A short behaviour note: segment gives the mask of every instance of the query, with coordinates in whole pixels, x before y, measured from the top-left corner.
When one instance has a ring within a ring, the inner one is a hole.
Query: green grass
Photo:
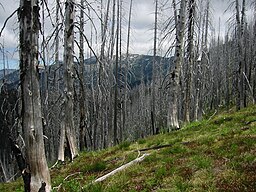
[[[216,115],[209,120],[209,118],[201,121],[185,124],[181,130],[169,133],[152,136],[137,141],[133,143],[126,141],[114,147],[100,151],[83,153],[71,163],[61,165],[51,170],[52,184],[55,187],[53,191],[109,192],[122,191],[128,192],[143,191],[175,191],[180,192],[193,191],[197,192],[206,191],[256,191],[256,185],[256,106],[252,106],[237,112],[233,110]],[[146,152],[151,154],[146,157],[144,161],[134,165],[100,183],[92,184],[92,181],[124,164],[133,160],[139,155],[137,150],[145,148],[164,145],[171,144],[171,146],[155,150],[150,150]],[[14,183],[0,184],[0,191],[22,191],[22,180],[20,179]]]

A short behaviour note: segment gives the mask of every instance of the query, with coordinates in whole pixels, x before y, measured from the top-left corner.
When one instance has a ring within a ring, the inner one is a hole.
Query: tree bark
[[[64,153],[65,147],[69,152],[71,156],[72,161],[78,154],[77,144],[75,131],[74,126],[74,117],[73,113],[74,109],[73,101],[74,93],[73,81],[74,75],[73,57],[74,43],[74,12],[75,14],[74,5],[74,0],[66,0],[65,5],[65,21],[64,44],[64,110],[63,115],[64,127],[61,127],[61,132],[61,136],[60,140],[67,142],[63,145],[63,141],[59,147],[59,160],[64,161]]]
[[[151,118],[152,134],[156,134],[156,108],[155,104],[156,102],[155,95],[156,73],[156,62],[157,44],[157,25],[158,19],[158,0],[156,0],[155,3],[155,15],[154,32],[154,42],[153,55],[152,72],[152,96],[151,101],[152,99],[151,108]]]
[[[80,36],[79,59],[80,63],[79,72],[79,80],[80,84],[79,93],[79,98],[80,116],[80,121],[79,125],[80,131],[80,137],[79,141],[80,145],[80,150],[84,150],[87,146],[86,141],[86,137],[85,133],[86,129],[86,122],[85,103],[85,95],[84,76],[84,40],[83,36],[84,30],[84,13],[82,8],[80,11]],[[84,2],[85,1],[81,0],[81,7],[84,7]]]
[[[242,11],[242,17],[240,21],[240,13],[239,4],[239,0],[237,0],[235,1],[236,13],[237,31],[237,36],[238,56],[238,66],[237,89],[237,97],[236,106],[237,110],[239,110],[244,107],[243,103],[244,99],[244,82],[243,77],[244,67],[244,63],[243,44],[243,28],[244,22],[243,24],[244,18],[245,0],[243,0]]]
[[[21,0],[20,3],[19,13],[20,29],[20,74],[21,86],[22,108],[22,126],[24,134],[24,138],[26,149],[26,160],[28,164],[31,177],[30,180],[30,192],[38,192],[43,182],[46,184],[45,189],[46,192],[50,192],[51,188],[50,177],[45,155],[45,151],[43,137],[42,112],[39,81],[38,64],[38,42],[40,25],[39,16],[39,9],[40,9],[38,0]]]
[[[186,81],[186,85],[185,104],[185,121],[188,122],[190,121],[191,94],[191,87],[192,81],[191,83],[192,77],[192,70],[194,59],[194,30],[195,12],[195,0],[189,0],[189,9],[188,32],[188,36],[187,55],[187,62]]]
[[[120,17],[119,12],[119,0],[117,0],[117,20],[116,37],[116,51],[115,68],[115,84],[114,101],[114,119],[113,136],[113,142],[115,146],[118,142],[117,134],[118,124],[118,90],[118,83],[119,79],[118,78],[118,74],[119,52],[119,18]]]
[[[180,128],[178,118],[178,102],[179,86],[181,67],[183,55],[184,39],[185,18],[185,16],[186,0],[181,0],[179,16],[175,18],[176,24],[176,37],[175,56],[174,60],[175,66],[175,68],[173,72],[170,71],[171,90],[169,90],[169,95],[170,95],[169,99],[169,103],[167,121],[167,125],[169,129],[169,131],[173,129],[178,129]],[[174,11],[177,12],[176,8]]]

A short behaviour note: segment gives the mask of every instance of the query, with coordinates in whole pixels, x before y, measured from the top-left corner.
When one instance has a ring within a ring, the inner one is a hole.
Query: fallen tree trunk
[[[173,146],[173,144],[167,144],[165,145],[160,145],[147,148],[139,149],[140,152],[146,151],[159,149]]]
[[[145,158],[145,157],[149,155],[147,152],[146,154],[144,154],[140,157],[139,157],[128,163],[121,166],[107,174],[99,178],[92,182],[95,183],[103,181],[109,177],[127,168],[136,163],[143,161]]]

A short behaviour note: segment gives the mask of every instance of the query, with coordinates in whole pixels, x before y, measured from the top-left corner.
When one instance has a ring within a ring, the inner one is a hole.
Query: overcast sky
[[[152,40],[153,36],[154,10],[154,0],[134,0],[133,12],[132,17],[132,23],[131,52],[141,54],[152,54],[153,41]],[[17,16],[15,15],[8,23],[5,29],[2,37],[0,37],[0,43],[5,45],[5,51],[8,52],[7,55],[10,67],[10,68],[17,67],[17,63],[18,55],[17,51],[18,33],[18,29]],[[228,0],[211,0],[211,15],[212,23],[216,30],[218,30],[218,23],[220,17],[221,25],[221,32],[224,33],[227,27],[226,23],[230,16],[230,9],[225,14],[224,12],[227,8],[230,1]],[[0,7],[0,28],[2,28],[4,22],[8,16],[16,10],[19,5],[19,0],[1,0],[0,3],[2,4]],[[124,0],[124,6],[126,17],[127,18],[129,4],[130,0]],[[3,66],[2,52],[1,51],[0,60],[0,68],[4,67]],[[54,1],[48,0],[49,4],[53,4]],[[127,20],[123,22],[127,24]],[[123,30],[126,30],[125,25]],[[49,24],[48,27],[52,27]],[[161,1],[166,1],[164,0],[158,0]]]

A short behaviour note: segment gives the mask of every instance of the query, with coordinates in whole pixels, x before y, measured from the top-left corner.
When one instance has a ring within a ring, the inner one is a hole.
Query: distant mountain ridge
[[[15,69],[1,69],[0,72],[0,79],[1,79],[6,75],[13,73],[13,72],[17,70]]]
[[[123,73],[126,63],[128,63],[129,67],[129,78],[128,76],[130,86],[135,86],[140,84],[144,81],[146,84],[152,81],[152,75],[153,63],[154,57],[149,55],[130,54],[127,62],[127,58],[123,55],[121,59],[122,65],[121,63],[122,69],[118,69]],[[155,57],[156,68],[162,71],[161,72],[161,73],[166,74],[169,69],[169,67],[173,65],[173,57],[167,58],[165,58],[158,56]],[[5,82],[10,86],[7,87],[12,88],[13,88],[17,86],[19,81],[19,70],[11,69],[10,69],[4,73],[6,74],[5,78]],[[88,66],[92,66],[96,64],[97,64],[97,59],[94,57],[90,57],[92,58],[85,59],[84,63],[85,67],[85,69],[88,73]],[[51,65],[49,66],[50,76],[55,76],[52,74],[55,69],[57,69],[56,65]],[[4,83],[3,82],[4,70],[0,70],[0,84]],[[60,63],[62,63],[61,60]]]

